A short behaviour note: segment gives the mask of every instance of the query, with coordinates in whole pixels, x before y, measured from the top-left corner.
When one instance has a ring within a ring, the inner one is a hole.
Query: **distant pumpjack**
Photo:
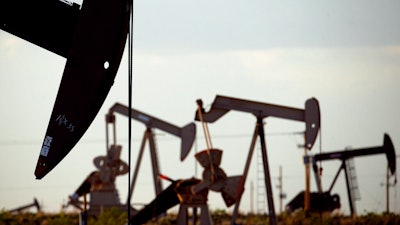
[[[39,212],[41,211],[41,208],[36,198],[35,197],[33,203],[23,206],[18,207],[14,209],[9,210],[10,213],[19,212],[23,211],[24,210],[32,207],[36,207],[38,213]]]
[[[310,195],[310,207],[309,212],[314,213],[327,212],[331,212],[341,207],[340,196],[337,194],[332,194],[328,191],[326,192],[321,193],[315,192],[311,192]],[[303,209],[304,205],[304,191],[299,192],[290,202],[286,204],[285,211],[290,212],[296,212],[294,211]]]
[[[154,187],[156,196],[160,194],[163,190],[162,183],[160,179],[161,174],[159,165],[157,152],[153,129],[158,129],[178,137],[181,139],[180,156],[180,160],[183,161],[189,153],[193,145],[196,133],[196,125],[192,122],[182,127],[177,126],[155,117],[135,109],[131,109],[119,103],[115,103],[109,110],[109,112],[106,116],[107,130],[107,147],[109,144],[109,133],[108,126],[112,124],[113,130],[112,134],[114,145],[116,142],[116,131],[115,112],[128,117],[130,112],[131,118],[140,122],[146,126],[138,156],[136,166],[132,176],[131,186],[127,201],[127,205],[131,203],[130,195],[131,197],[134,190],[144,152],[146,141],[149,141],[150,153],[153,176]]]
[[[86,210],[89,215],[99,215],[102,211],[113,207],[117,207],[121,210],[126,210],[126,205],[121,204],[115,182],[117,176],[126,174],[128,171],[128,165],[120,159],[122,146],[111,146],[106,156],[98,156],[92,161],[98,170],[92,172],[69,198],[70,200],[68,204],[72,205],[81,210],[84,216],[86,216]],[[86,195],[90,194],[89,210],[87,211]],[[78,200],[83,196],[83,202]]]
[[[388,134],[384,134],[383,146],[362,148],[358,149],[336,151],[317,154],[310,158],[305,158],[304,161],[312,160],[314,174],[315,176],[318,189],[318,193],[315,193],[314,200],[314,208],[316,208],[318,204],[322,204],[323,199],[327,199],[326,196],[330,196],[332,200],[331,205],[323,208],[329,211],[339,207],[337,200],[339,199],[337,195],[330,195],[334,185],[341,171],[344,170],[346,181],[346,186],[348,194],[349,205],[352,216],[356,214],[355,204],[354,202],[356,198],[354,189],[357,188],[352,182],[352,178],[350,169],[348,165],[349,160],[351,160],[355,157],[361,156],[365,156],[377,154],[385,154],[388,162],[388,167],[392,175],[394,175],[396,170],[396,161],[395,150],[392,142]],[[332,160],[334,159],[338,159],[342,161],[342,163],[337,172],[328,191],[324,192],[322,190],[319,169],[317,165],[318,161]],[[292,211],[298,208],[300,206],[296,202],[297,196],[291,202],[287,204],[287,209]]]

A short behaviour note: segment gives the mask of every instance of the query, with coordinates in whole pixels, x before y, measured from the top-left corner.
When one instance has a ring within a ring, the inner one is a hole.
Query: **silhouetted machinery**
[[[132,217],[130,224],[141,224],[156,216],[161,212],[175,205],[180,203],[180,209],[178,217],[177,224],[187,224],[187,207],[195,208],[200,207],[202,211],[200,218],[200,224],[205,225],[211,224],[206,203],[207,199],[207,194],[209,190],[220,192],[225,202],[228,207],[235,204],[234,212],[231,223],[234,224],[238,213],[238,209],[249,167],[257,138],[259,136],[261,143],[264,169],[270,220],[271,225],[277,223],[275,214],[266,148],[263,119],[267,117],[278,117],[298,121],[306,122],[306,129],[305,136],[307,149],[311,149],[318,134],[320,123],[320,114],[318,101],[314,98],[307,100],[305,105],[305,109],[300,109],[275,105],[233,98],[221,96],[217,96],[215,99],[209,112],[205,112],[201,100],[197,100],[198,106],[196,113],[195,119],[202,122],[204,132],[206,139],[207,149],[195,155],[197,160],[204,169],[201,180],[193,178],[184,180],[173,181],[171,185],[142,210]],[[227,177],[224,171],[219,167],[222,154],[221,150],[212,148],[211,138],[207,126],[207,122],[214,122],[231,110],[236,110],[253,114],[257,120],[250,149],[243,174],[240,176]]]
[[[99,215],[102,211],[113,207],[117,207],[121,210],[126,210],[127,206],[120,203],[118,191],[115,184],[116,177],[128,173],[128,165],[120,159],[120,156],[122,147],[118,145],[112,145],[108,150],[106,156],[99,156],[94,159],[93,162],[97,169],[90,174],[70,197],[69,203],[79,209],[84,213],[88,212],[89,215]],[[89,210],[87,211],[87,205],[86,194],[90,194]],[[79,197],[83,197],[83,202],[79,201]]]
[[[86,194],[90,195],[88,215],[98,215],[103,210],[113,207],[117,207],[124,211],[127,209],[127,205],[130,205],[131,199],[127,199],[127,204],[121,204],[115,184],[116,177],[127,173],[129,169],[127,164],[120,159],[122,146],[116,144],[116,126],[115,113],[119,113],[128,117],[129,108],[121,104],[117,103],[110,108],[109,112],[106,116],[106,144],[109,148],[106,156],[99,156],[94,159],[94,164],[98,170],[91,173],[70,198],[70,204],[78,208],[86,213]],[[160,172],[153,130],[155,128],[162,130],[181,138],[181,146],[180,159],[183,160],[188,154],[193,144],[196,130],[194,123],[190,123],[182,128],[176,126],[154,117],[134,109],[131,109],[131,118],[139,121],[145,124],[146,128],[139,153],[138,159],[134,173],[130,192],[133,192],[147,139],[149,141],[153,172],[153,178],[155,190],[155,194],[159,195],[163,190],[160,178]],[[109,145],[109,131],[108,127],[111,123],[113,127],[113,144]],[[133,214],[138,210],[132,208]],[[78,200],[83,196],[83,201]]]
[[[41,207],[40,207],[39,203],[35,197],[33,203],[22,206],[9,210],[8,212],[13,213],[18,212],[18,213],[23,211],[32,207],[34,207],[38,210],[36,211],[39,212],[41,211]]]
[[[200,209],[200,216],[199,220],[201,225],[213,225],[207,204],[209,191],[220,192],[227,207],[231,206],[235,203],[242,192],[241,188],[243,180],[243,176],[232,176],[228,177],[221,167],[219,167],[222,156],[222,151],[218,149],[203,150],[194,156],[204,169],[201,180],[196,178],[183,179],[175,181],[169,178],[168,179],[173,183],[161,193],[149,204],[133,216],[130,221],[130,225],[139,225],[145,223],[149,220],[156,217],[166,210],[178,204],[180,205],[176,225],[187,225],[189,220],[188,211],[191,207],[193,210],[193,224],[196,224],[197,209]]]
[[[330,212],[340,207],[340,197],[336,194],[331,194],[334,185],[341,171],[344,170],[349,203],[350,210],[352,215],[356,215],[355,200],[359,199],[358,186],[356,181],[356,177],[354,173],[354,166],[352,161],[354,157],[378,154],[385,154],[388,162],[388,167],[392,175],[396,172],[396,161],[395,150],[389,135],[384,133],[384,140],[382,146],[357,149],[340,151],[336,151],[318,154],[311,157],[305,157],[304,159],[306,163],[311,160],[318,189],[319,192],[311,193],[311,206],[310,210],[313,212]],[[323,192],[320,177],[320,173],[317,164],[318,161],[332,160],[334,159],[338,159],[342,161],[341,166],[336,174],[328,191]],[[286,205],[286,209],[291,212],[303,208],[304,200],[301,196],[303,196],[305,192],[300,192],[297,196]]]
[[[126,44],[127,37],[129,32],[129,21],[133,1],[125,0],[84,0],[81,5],[65,0],[42,0],[38,1],[24,0],[16,1],[2,1],[0,9],[0,28],[14,35],[52,52],[66,59],[64,70],[58,91],[39,155],[35,171],[36,179],[41,179],[45,176],[60,163],[78,142],[87,130],[99,111],[107,96],[116,76]],[[58,84],[46,84],[52,86]]]
[[[308,99],[305,103],[305,109],[301,109],[264,103],[240,99],[217,95],[209,111],[205,113],[203,108],[203,120],[206,122],[214,122],[230,111],[233,110],[250,113],[256,117],[256,123],[251,144],[243,174],[243,179],[242,186],[245,183],[249,169],[256,142],[258,137],[260,138],[261,150],[263,162],[265,185],[267,196],[269,212],[270,224],[274,225],[277,224],[274,205],[268,161],[263,120],[268,117],[275,117],[297,121],[305,122],[306,128],[305,133],[306,149],[310,150],[315,142],[320,126],[320,114],[318,101],[314,98]],[[240,195],[236,203],[232,217],[231,224],[234,224],[237,216],[240,203],[241,195]],[[197,116],[201,114],[196,114],[196,121],[201,119]]]
[[[130,221],[130,224],[137,225],[142,224],[151,219],[157,216],[164,211],[180,203],[180,206],[177,221],[177,225],[184,225],[188,224],[188,209],[193,208],[193,224],[196,224],[197,209],[200,208],[200,225],[211,225],[212,222],[207,203],[208,199],[208,193],[210,190],[221,193],[223,200],[228,208],[237,201],[243,191],[243,176],[228,176],[220,166],[222,157],[222,150],[213,148],[211,141],[211,137],[206,123],[201,119],[203,113],[201,101],[198,101],[198,108],[197,112],[203,127],[206,139],[207,149],[196,154],[195,157],[198,162],[204,169],[202,175],[202,179],[193,178],[175,181],[169,178],[172,183],[166,190],[161,193],[148,205],[133,216]]]
[[[193,122],[189,123],[183,127],[179,127],[155,117],[137,110],[131,108],[130,113],[131,118],[143,123],[146,127],[142,140],[131,184],[130,196],[131,197],[135,186],[144,152],[147,140],[149,144],[150,155],[153,175],[153,179],[155,190],[155,195],[160,194],[163,189],[160,177],[161,173],[158,158],[155,139],[155,135],[152,129],[158,129],[173,135],[181,139],[180,156],[180,160],[182,161],[187,157],[194,142],[196,131],[196,127]],[[109,112],[106,116],[107,127],[107,146],[109,143],[108,125],[112,125],[113,129],[113,142],[116,143],[116,129],[115,112],[129,117],[129,108],[119,103],[115,103],[109,110]],[[131,203],[131,198],[126,201]]]
[[[309,212],[313,213],[326,212],[331,212],[336,209],[339,209],[341,206],[340,200],[340,196],[337,194],[332,194],[328,191],[326,192],[321,193],[315,192],[311,192],[310,195],[310,207]],[[302,191],[292,199],[286,206],[286,211],[291,212],[293,212],[297,210],[303,209],[304,205],[304,191]]]

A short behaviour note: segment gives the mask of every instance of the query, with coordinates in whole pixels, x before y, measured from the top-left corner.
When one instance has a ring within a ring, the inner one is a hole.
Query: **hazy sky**
[[[344,149],[348,147],[358,148],[382,145],[384,132],[389,134],[399,156],[400,140],[400,29],[400,1],[236,1],[192,1],[174,0],[166,1],[135,1],[134,18],[134,48],[133,107],[178,126],[183,126],[193,121],[197,99],[201,98],[208,109],[216,95],[221,95],[304,109],[305,100],[312,97],[318,98],[321,110],[321,134],[310,154]],[[128,62],[125,54],[114,84],[100,112],[82,139],[64,160],[42,180],[35,180],[34,171],[65,63],[65,59],[5,32],[0,30],[0,150],[0,200],[0,208],[9,209],[32,202],[35,196],[43,205],[45,211],[59,211],[60,207],[94,168],[93,158],[106,153],[104,116],[115,102],[128,103]],[[279,166],[283,167],[283,188],[286,195],[285,204],[304,188],[304,167],[302,163],[303,150],[296,146],[302,143],[302,137],[294,133],[305,130],[303,123],[267,117],[265,127],[276,212],[279,212],[277,181]],[[229,176],[242,173],[256,120],[252,115],[233,111],[209,126],[214,146],[224,150],[222,167]],[[385,180],[387,160],[384,154],[354,158],[361,198],[356,204],[358,213],[384,211],[386,206]],[[155,130],[162,172],[175,179],[200,176],[201,169],[195,172],[194,152],[206,149],[200,122],[196,122],[199,139],[185,162],[179,162],[179,139]],[[149,160],[145,157],[133,196],[133,202],[147,203],[153,199]],[[257,156],[255,154],[241,205],[241,211],[257,210],[256,202],[250,203],[250,182],[256,188],[257,176]],[[117,136],[119,144],[123,145],[123,160],[127,161],[127,118],[117,115]],[[324,170],[322,178],[324,191],[328,189],[340,165],[340,161],[327,161],[322,163]],[[134,120],[133,133],[132,163],[136,163],[136,157],[145,127]],[[340,194],[343,214],[349,212],[343,172],[331,192]],[[400,211],[400,187],[390,187],[391,210]],[[121,200],[125,203],[127,194],[127,175],[116,178]],[[224,208],[222,197],[213,193],[209,196],[210,209]],[[311,182],[312,191],[317,191],[313,176]]]

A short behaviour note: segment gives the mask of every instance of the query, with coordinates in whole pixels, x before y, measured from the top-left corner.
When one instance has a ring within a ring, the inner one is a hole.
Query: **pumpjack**
[[[121,160],[120,157],[122,146],[118,145],[113,145],[107,150],[107,154],[104,156],[99,156],[93,159],[93,163],[97,169],[88,175],[82,183],[73,194],[69,196],[69,201],[67,205],[71,205],[81,210],[81,219],[85,221],[87,216],[95,216],[100,215],[102,211],[113,207],[117,207],[122,211],[126,210],[127,206],[120,203],[119,194],[115,183],[116,177],[128,173],[128,167],[127,163]],[[90,200],[88,204],[86,195],[90,195]],[[83,201],[79,199],[82,197]],[[131,210],[134,211],[133,207]]]
[[[123,161],[119,159],[121,153],[122,145],[117,145],[116,134],[116,122],[115,113],[119,113],[128,117],[129,110],[131,110],[131,119],[134,119],[145,124],[146,128],[139,153],[138,160],[134,172],[129,196],[131,196],[134,189],[146,143],[146,141],[149,141],[151,159],[152,161],[154,188],[155,186],[155,194],[159,195],[163,190],[162,184],[160,178],[161,173],[157,156],[157,152],[153,130],[156,128],[181,138],[180,160],[185,159],[189,153],[194,141],[196,130],[195,123],[190,123],[182,128],[135,109],[131,109],[119,103],[115,103],[110,109],[106,117],[106,145],[108,148],[106,156],[99,156],[94,159],[94,164],[99,169],[91,173],[74,193],[70,197],[69,204],[74,206],[81,210],[84,219],[86,215],[99,215],[102,210],[113,207],[117,207],[124,211],[127,209],[127,205],[131,205],[131,199],[127,199],[126,204],[122,204],[118,196],[118,192],[115,185],[115,180],[116,176],[127,174],[129,169],[127,164]],[[109,136],[109,126],[112,125],[112,133],[113,141],[110,145]],[[86,194],[90,194],[89,210],[87,210]],[[138,213],[137,209],[130,207],[132,214]],[[83,202],[78,199],[83,196]]]
[[[165,178],[172,182],[169,187],[162,192],[151,202],[133,216],[130,220],[130,225],[139,225],[145,223],[151,219],[156,217],[166,210],[174,206],[179,204],[179,210],[176,223],[178,225],[184,225],[188,224],[189,218],[188,210],[193,209],[192,225],[197,223],[197,210],[200,209],[200,214],[199,221],[200,225],[213,225],[208,206],[208,195],[210,191],[220,192],[227,207],[231,206],[235,203],[242,192],[242,188],[243,176],[227,176],[223,169],[219,167],[222,156],[222,150],[218,149],[210,149],[209,151],[205,150],[200,152],[195,155],[197,162],[201,164],[204,169],[202,175],[202,179],[194,178],[182,179],[174,180],[170,178]]]
[[[187,157],[194,142],[196,131],[196,127],[193,122],[189,123],[183,127],[179,127],[160,119],[135,109],[131,109],[119,103],[115,103],[109,110],[108,114],[106,116],[106,122],[107,124],[106,128],[107,136],[106,141],[109,146],[109,125],[112,125],[113,129],[113,142],[116,143],[116,127],[115,112],[128,117],[130,109],[131,120],[132,118],[142,123],[146,126],[146,130],[144,132],[141,145],[137,159],[136,165],[131,183],[130,195],[131,197],[135,186],[139,171],[147,140],[149,142],[151,161],[153,173],[153,179],[155,190],[155,196],[161,193],[163,189],[160,177],[161,173],[157,155],[157,151],[155,142],[153,129],[158,129],[178,137],[181,139],[180,160],[182,161]],[[131,199],[127,199],[128,205],[131,201]]]
[[[12,209],[7,212],[12,213],[18,212],[18,213],[24,210],[28,209],[32,207],[34,207],[38,210],[36,211],[39,212],[41,211],[41,207],[39,203],[36,198],[34,198],[33,203],[22,206]]]
[[[206,138],[207,149],[197,153],[195,157],[198,163],[204,168],[201,179],[194,178],[175,180],[166,178],[172,182],[170,186],[161,193],[149,204],[133,216],[130,220],[130,224],[135,225],[142,224],[151,219],[157,216],[162,212],[178,204],[180,205],[177,221],[177,225],[184,225],[188,224],[188,210],[193,208],[193,224],[196,224],[197,209],[201,209],[200,218],[200,225],[212,225],[212,222],[207,203],[208,199],[208,194],[210,190],[220,193],[227,207],[229,207],[236,203],[243,191],[243,176],[227,176],[224,170],[220,167],[223,151],[219,149],[213,148],[211,141],[211,136],[209,132],[207,124],[201,119],[203,113],[201,100],[197,100],[198,108],[197,112],[203,127]]]
[[[121,61],[129,31],[129,20],[133,6],[130,0],[85,0],[81,5],[65,0],[42,0],[38,1],[24,0],[2,1],[0,9],[0,29],[5,31],[58,55],[65,58],[66,62],[60,85],[40,151],[35,170],[36,179],[41,179],[57,166],[79,141],[93,121],[105,100],[114,81]]]
[[[311,211],[316,212],[330,212],[340,207],[340,197],[336,194],[330,194],[341,172],[343,170],[345,175],[346,185],[350,210],[353,217],[356,213],[355,200],[359,198],[358,187],[355,180],[356,176],[353,173],[354,166],[352,164],[353,157],[365,156],[379,154],[385,154],[388,162],[388,168],[391,174],[394,175],[396,168],[396,159],[394,146],[388,134],[384,134],[383,146],[370,147],[348,150],[342,150],[316,154],[314,156],[304,157],[304,162],[307,163],[311,162],[313,166],[313,169],[317,185],[318,192],[312,194],[311,203]],[[328,190],[324,192],[322,189],[320,168],[318,168],[317,162],[329,160],[335,160],[333,159],[341,160],[342,162]],[[303,204],[301,196],[304,192],[300,192],[296,197],[287,204],[286,209],[289,211],[293,211],[302,208]]]
[[[206,122],[214,122],[230,111],[233,110],[249,113],[256,117],[256,124],[243,174],[243,180],[241,184],[244,185],[246,180],[255,146],[256,141],[258,136],[260,140],[265,182],[269,212],[270,224],[272,225],[276,225],[277,223],[273,198],[267,153],[263,119],[269,117],[275,117],[303,122],[306,124],[305,138],[306,142],[306,149],[310,150],[312,148],[318,134],[320,123],[320,114],[318,101],[314,98],[308,99],[305,104],[305,109],[301,109],[264,103],[229,97],[217,95],[211,106],[211,109],[207,112],[202,108],[203,113],[199,114],[196,113],[195,119],[198,120],[203,119]],[[231,224],[235,224],[241,198],[241,194],[235,204],[235,206],[232,217]],[[202,115],[202,118],[198,116]]]

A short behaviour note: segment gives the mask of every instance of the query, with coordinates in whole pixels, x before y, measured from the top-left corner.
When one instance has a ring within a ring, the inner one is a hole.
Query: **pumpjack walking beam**
[[[342,169],[344,170],[346,179],[346,186],[348,194],[349,204],[350,210],[352,215],[355,215],[355,208],[353,196],[351,194],[351,189],[349,181],[349,175],[346,169],[346,161],[355,157],[361,156],[365,156],[377,154],[385,154],[388,161],[388,168],[393,176],[396,170],[396,161],[395,150],[393,144],[389,135],[385,133],[384,136],[384,140],[382,146],[371,147],[356,149],[345,151],[336,151],[318,154],[313,156],[313,164],[314,174],[316,178],[317,182],[318,190],[322,193],[322,188],[320,185],[320,179],[316,162],[319,161],[338,159],[342,161],[341,165],[333,180],[328,192],[332,192],[331,191]]]
[[[36,207],[37,211],[40,212],[41,210],[41,208],[36,198],[35,197],[33,203],[18,207],[14,209],[12,209],[8,211],[9,213],[20,212],[24,210],[32,207]]]
[[[303,122],[307,123],[306,124],[305,138],[306,142],[306,148],[310,150],[312,147],[317,137],[320,125],[320,113],[318,101],[314,98],[308,99],[305,104],[305,110],[301,109],[264,103],[240,99],[217,95],[213,103],[209,112],[203,112],[203,120],[206,122],[214,122],[220,118],[231,110],[241,111],[253,114],[256,118],[257,121],[252,140],[243,175],[243,185],[245,183],[249,169],[257,137],[257,135],[260,139],[263,163],[265,182],[269,211],[270,224],[275,225],[277,224],[272,191],[265,137],[264,126],[263,119],[267,117],[276,117]],[[238,213],[241,198],[240,196],[236,203],[232,218],[231,224],[234,224]],[[199,120],[197,112],[196,113],[195,120]]]
[[[167,122],[150,115],[134,109],[131,109],[131,118],[143,123],[147,126],[143,137],[137,163],[134,171],[130,193],[132,194],[137,178],[140,165],[146,142],[146,140],[149,140],[149,144],[152,163],[153,173],[153,178],[156,191],[156,195],[160,194],[162,190],[161,182],[159,177],[160,175],[159,167],[156,152],[156,148],[153,131],[152,131],[154,127],[181,138],[181,145],[180,160],[183,161],[189,153],[194,141],[196,133],[196,125],[192,122],[183,127],[179,127]],[[115,103],[109,110],[109,112],[106,116],[107,123],[112,123],[114,126],[114,142],[116,142],[115,131],[115,117],[114,113],[119,113],[128,117],[129,113],[129,108],[119,103]],[[108,144],[108,131],[107,133],[107,146]],[[131,201],[131,199],[128,199],[128,205]]]

